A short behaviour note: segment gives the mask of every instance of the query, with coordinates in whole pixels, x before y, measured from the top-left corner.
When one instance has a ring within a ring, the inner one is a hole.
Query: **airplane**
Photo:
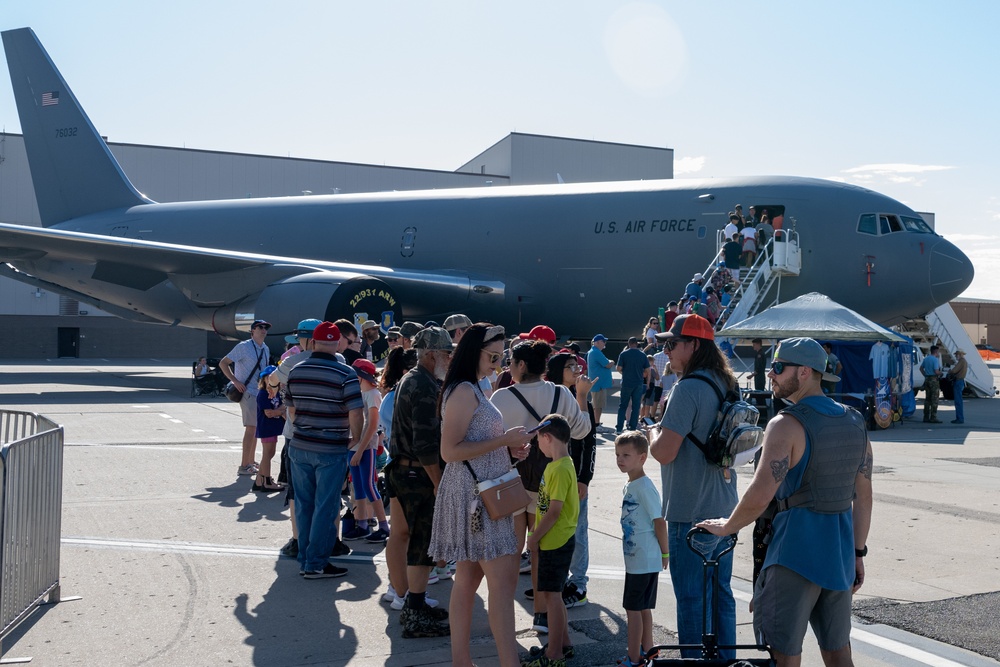
[[[73,298],[123,318],[213,331],[230,338],[246,338],[255,318],[272,322],[271,336],[289,334],[303,318],[369,317],[384,329],[407,320],[442,322],[452,312],[503,325],[513,334],[546,323],[562,338],[588,340],[599,332],[614,339],[632,337],[656,310],[681,294],[694,273],[702,271],[718,250],[718,234],[735,202],[771,209],[798,233],[802,273],[781,283],[782,299],[817,291],[885,326],[922,315],[960,294],[973,280],[973,267],[966,254],[936,233],[909,207],[869,189],[820,179],[788,177],[590,183],[169,203],[154,203],[132,185],[30,27],[2,32],[42,227],[0,224],[0,274]]]

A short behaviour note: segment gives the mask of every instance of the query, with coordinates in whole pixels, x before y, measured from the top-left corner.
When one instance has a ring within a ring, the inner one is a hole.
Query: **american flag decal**
[[[43,107],[47,106],[51,106],[58,105],[59,101],[59,91],[54,91],[52,92],[43,92],[41,99],[41,103]]]

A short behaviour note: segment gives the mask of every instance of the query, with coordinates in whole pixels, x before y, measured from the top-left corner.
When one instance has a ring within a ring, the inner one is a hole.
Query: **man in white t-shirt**
[[[229,354],[220,361],[219,368],[231,383],[244,394],[240,403],[242,421],[245,430],[242,440],[242,458],[237,475],[257,475],[257,464],[255,460],[256,441],[256,417],[257,411],[256,398],[258,391],[257,374],[270,364],[270,355],[268,347],[264,342],[271,324],[263,320],[255,320],[250,327],[251,338],[237,344]]]

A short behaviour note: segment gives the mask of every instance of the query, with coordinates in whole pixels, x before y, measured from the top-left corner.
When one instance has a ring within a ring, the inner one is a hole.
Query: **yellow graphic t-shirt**
[[[563,546],[576,531],[579,512],[579,497],[576,474],[572,459],[567,456],[551,462],[546,466],[539,488],[539,494],[535,522],[536,527],[548,511],[551,500],[563,501],[563,506],[555,525],[539,540],[539,548],[543,550],[553,550]]]

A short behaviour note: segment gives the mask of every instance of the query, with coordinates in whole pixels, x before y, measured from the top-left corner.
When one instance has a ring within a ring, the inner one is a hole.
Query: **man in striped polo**
[[[364,421],[363,401],[357,374],[353,369],[337,360],[336,354],[342,334],[332,322],[322,322],[313,331],[314,350],[311,356],[294,367],[288,377],[286,396],[293,432],[289,448],[292,482],[295,489],[295,515],[299,536],[298,558],[303,576],[308,580],[343,576],[348,570],[328,563],[336,538],[335,519],[341,510],[341,492],[347,473],[350,446],[361,438]]]

